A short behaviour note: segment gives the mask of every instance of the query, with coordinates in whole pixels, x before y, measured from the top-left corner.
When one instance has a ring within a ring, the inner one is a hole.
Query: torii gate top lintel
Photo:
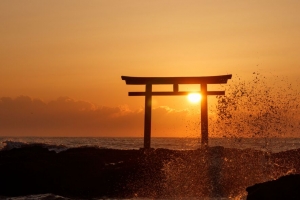
[[[122,80],[126,80],[125,81],[127,85],[146,85],[145,92],[129,92],[128,95],[131,96],[145,96],[145,107],[144,130],[144,149],[150,149],[151,131],[151,112],[152,96],[156,96],[185,95],[191,93],[187,91],[179,91],[178,84],[200,84],[200,91],[202,96],[201,103],[201,143],[204,147],[208,145],[208,120],[207,97],[209,95],[224,95],[226,91],[207,91],[207,84],[223,84],[227,83],[228,79],[232,78],[231,74],[227,75],[213,76],[189,77],[141,77],[121,76]],[[165,92],[153,92],[151,86],[155,84],[173,84],[173,91]]]
[[[129,85],[136,85],[155,84],[204,84],[223,84],[227,83],[228,79],[231,79],[232,75],[230,73],[229,75],[211,76],[191,77],[137,77],[125,76],[121,76],[122,80],[125,80],[126,84]]]

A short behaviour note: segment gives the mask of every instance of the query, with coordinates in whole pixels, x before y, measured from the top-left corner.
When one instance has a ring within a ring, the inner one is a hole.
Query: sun
[[[198,103],[201,99],[201,94],[197,93],[189,93],[187,97],[190,102],[193,103]]]

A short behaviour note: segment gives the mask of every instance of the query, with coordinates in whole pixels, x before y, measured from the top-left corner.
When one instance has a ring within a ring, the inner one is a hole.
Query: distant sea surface
[[[143,138],[133,137],[123,137],[119,138],[109,137],[0,137],[0,149],[6,149],[19,148],[25,145],[37,144],[42,145],[53,151],[59,152],[70,148],[87,147],[118,149],[138,149],[143,147]],[[248,149],[248,148],[265,151],[276,152],[300,148],[300,138],[209,138],[209,146],[222,146],[228,148]],[[151,139],[151,148],[161,148],[177,150],[190,150],[200,148],[200,138],[163,138],[157,137]]]

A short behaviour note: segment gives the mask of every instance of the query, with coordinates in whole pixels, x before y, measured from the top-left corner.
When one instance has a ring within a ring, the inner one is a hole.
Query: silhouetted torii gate
[[[228,75],[213,76],[195,77],[137,77],[121,76],[122,80],[126,80],[125,81],[127,85],[145,85],[146,92],[129,92],[128,95],[131,96],[145,96],[145,107],[144,130],[144,149],[150,149],[151,133],[151,116],[152,96],[163,96],[186,95],[192,92],[186,91],[179,91],[179,84],[200,84],[200,92],[202,97],[201,102],[201,145],[204,147],[208,145],[208,122],[207,99],[207,95],[225,95],[225,91],[207,91],[207,84],[223,84],[227,83],[228,79],[231,79],[232,75]],[[173,91],[169,92],[153,92],[152,87],[155,83],[155,85],[164,84],[173,84]]]

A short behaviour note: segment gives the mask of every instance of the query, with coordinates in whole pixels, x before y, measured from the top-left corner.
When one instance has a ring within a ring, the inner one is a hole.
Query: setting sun
[[[198,103],[201,99],[201,94],[197,93],[190,93],[190,95],[189,93],[187,97],[188,99],[191,103]]]

